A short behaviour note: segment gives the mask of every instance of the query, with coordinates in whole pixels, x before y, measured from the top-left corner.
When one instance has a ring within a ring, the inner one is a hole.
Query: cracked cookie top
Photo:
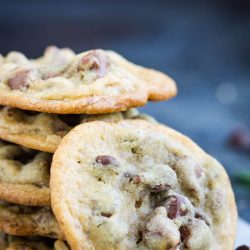
[[[62,114],[83,113],[95,114],[122,111],[126,110],[131,107],[141,106],[147,103],[148,99],[156,101],[169,99],[176,94],[176,87],[174,81],[163,73],[154,70],[141,67],[131,63],[113,51],[105,51],[100,49],[87,51],[76,55],[69,49],[59,49],[53,46],[49,46],[45,51],[43,56],[37,59],[27,59],[21,52],[11,52],[4,57],[0,57],[0,104],[29,110]]]
[[[236,225],[236,208],[233,194],[228,177],[223,167],[214,159],[208,155],[187,137],[167,127],[140,120],[124,120],[119,122],[107,123],[97,121],[79,125],[65,136],[54,156],[51,171],[51,182],[52,208],[72,250],[89,249],[103,250],[108,249],[151,249],[155,250],[168,249],[211,250],[218,249],[229,250],[233,249]]]

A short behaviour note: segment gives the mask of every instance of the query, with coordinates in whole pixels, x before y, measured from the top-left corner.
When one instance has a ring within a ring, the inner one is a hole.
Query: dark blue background
[[[236,195],[240,215],[250,222],[250,188],[235,182],[234,175],[243,170],[250,170],[250,154],[244,154],[230,148],[226,142],[230,133],[241,123],[250,128],[250,4],[249,0],[241,1],[206,1],[202,0],[164,1],[135,0],[131,1],[42,1],[20,1],[0,0],[0,51],[4,54],[11,50],[19,50],[30,56],[38,56],[47,45],[54,44],[61,47],[68,46],[72,48],[77,52],[93,48],[114,49],[136,63],[159,69],[171,75],[178,82],[179,96],[169,102],[151,103],[142,109],[153,115],[159,120],[188,135],[208,152],[220,160],[227,169],[231,177]]]

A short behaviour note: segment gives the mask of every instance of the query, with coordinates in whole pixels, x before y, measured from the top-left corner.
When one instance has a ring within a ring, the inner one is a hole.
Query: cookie
[[[70,131],[63,139],[53,157],[50,183],[52,208],[59,224],[72,250],[89,249],[150,249],[159,250],[163,249],[218,250],[232,250],[235,237],[236,223],[236,207],[234,197],[228,177],[223,167],[214,159],[208,155],[187,137],[165,126],[151,123],[141,120],[124,120],[114,123],[107,123],[99,121],[82,124]]]
[[[18,52],[11,52],[0,61],[0,104],[23,109],[44,112],[64,114],[78,114],[82,113],[93,114],[107,113],[127,110],[131,107],[135,107],[145,105],[148,100],[156,101],[168,99],[176,95],[176,86],[174,81],[166,75],[160,72],[135,65],[125,59],[113,51],[96,50],[92,50],[75,55],[70,49],[59,49],[50,45],[45,51],[43,57],[33,60],[27,59],[24,55]]]
[[[6,201],[1,201],[0,208],[0,231],[10,235],[23,236],[43,236],[62,239],[64,238],[63,234],[59,228],[56,220],[50,208],[46,207],[33,207],[17,205],[12,203],[4,202]]]
[[[133,109],[123,112],[119,112],[106,114],[92,115],[76,115],[78,114],[70,115],[62,115],[27,111],[19,109],[7,107],[2,107],[0,110],[0,138],[37,150],[54,153],[62,138],[66,134],[75,126],[81,123],[97,120],[108,121],[118,121],[118,120],[135,118],[140,119],[150,120],[154,123],[154,119],[144,114],[140,114],[138,110]]]
[[[56,240],[58,241],[55,241],[54,248],[55,246],[55,250],[70,250],[70,248],[66,242],[60,240]]]
[[[48,239],[50,238],[38,237],[23,237],[13,236],[2,233],[0,233],[0,250],[53,250],[54,240]]]
[[[0,199],[2,199],[14,203],[23,205],[36,206],[43,206],[50,205],[50,191],[49,187],[50,169],[51,162],[52,158],[51,154],[28,149],[20,146],[0,141]]]
[[[6,234],[2,233],[0,233],[0,250],[6,250],[6,249],[8,246],[8,236]]]

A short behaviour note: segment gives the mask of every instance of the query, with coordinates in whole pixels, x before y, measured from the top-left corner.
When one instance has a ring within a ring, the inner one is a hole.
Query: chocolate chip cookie
[[[42,237],[23,237],[13,236],[2,233],[0,233],[0,250],[53,250],[54,240],[48,238]],[[55,250],[60,250],[58,249],[57,249]]]
[[[87,51],[76,55],[69,49],[59,49],[53,46],[49,46],[45,51],[42,57],[34,60],[28,59],[22,54],[18,52],[11,52],[5,57],[1,59],[0,66],[0,104],[23,109],[44,112],[64,114],[82,113],[95,114],[123,111],[131,107],[141,106],[147,103],[148,100],[158,101],[168,99],[176,95],[176,86],[174,81],[166,75],[160,72],[135,65],[125,59],[113,51],[105,51],[100,49]]]
[[[119,122],[107,123],[99,121],[82,124],[73,129],[63,139],[53,158],[50,181],[52,206],[55,215],[63,231],[72,250],[89,249],[150,249],[159,250],[163,249],[218,250],[233,250],[236,227],[236,207],[234,197],[228,177],[223,167],[214,159],[208,155],[187,137],[165,126],[151,123],[141,120],[124,120]]]
[[[52,158],[51,154],[28,149],[20,146],[1,141],[0,142],[0,199],[3,199],[7,201],[23,205],[38,206],[43,206],[50,205],[50,191],[49,187],[50,169],[51,162]]]
[[[0,138],[37,150],[53,153],[56,149],[62,138],[66,134],[75,126],[81,123],[95,120],[110,121],[116,121],[124,119],[134,119],[134,118],[154,121],[154,119],[144,114],[140,114],[138,110],[134,109],[130,109],[124,112],[118,112],[106,114],[92,115],[76,115],[78,114],[70,115],[62,115],[36,112],[1,106],[0,109]]]
[[[59,228],[56,220],[50,208],[46,207],[33,207],[17,205],[12,203],[4,202],[6,201],[0,201],[0,231],[11,235],[22,236],[43,236],[62,239],[64,238],[63,234]]]

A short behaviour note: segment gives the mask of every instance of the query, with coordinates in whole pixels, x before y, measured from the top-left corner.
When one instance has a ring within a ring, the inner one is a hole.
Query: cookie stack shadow
[[[112,51],[92,50],[77,55],[69,49],[59,49],[50,45],[40,58],[31,60],[18,52],[11,52],[5,57],[0,57],[0,228],[0,250],[11,249],[55,249],[59,250],[104,249],[232,249],[235,234],[236,210],[230,183],[222,166],[205,153],[186,137],[158,123],[154,118],[140,112],[135,108],[146,104],[149,101],[164,101],[176,95],[175,82],[164,74],[154,70],[141,67],[131,63]],[[118,190],[126,193],[124,200],[114,194]],[[130,203],[135,203],[135,208],[127,207],[130,215],[123,209]],[[114,217],[118,217],[119,230],[116,229]],[[97,195],[111,196],[104,200]],[[125,216],[118,215],[118,206]],[[110,226],[101,230],[103,223]],[[87,200],[79,198],[83,193]],[[198,240],[193,239],[195,233]],[[168,166],[167,170],[162,165]]]

